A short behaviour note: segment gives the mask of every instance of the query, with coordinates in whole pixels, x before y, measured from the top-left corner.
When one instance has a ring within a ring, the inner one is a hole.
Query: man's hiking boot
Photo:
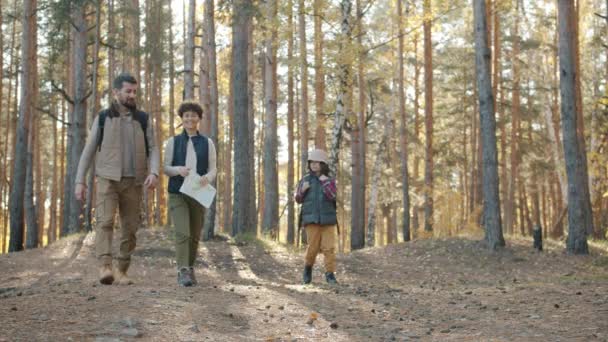
[[[189,287],[193,285],[192,276],[189,268],[187,267],[183,267],[179,269],[178,274],[178,284],[181,286],[185,287]]]
[[[115,284],[118,285],[132,285],[134,282],[130,279],[126,273],[119,270],[118,270],[116,278],[117,278]]]
[[[195,276],[194,268],[193,267],[189,267],[190,274],[192,283],[193,285],[197,285],[198,284],[197,280]]]
[[[303,276],[303,283],[306,284],[310,284],[312,280],[312,266],[305,266]]]
[[[111,265],[102,265],[99,272],[100,276],[99,277],[99,282],[102,284],[107,285],[111,285],[114,281],[114,276],[113,274]]]
[[[130,261],[126,260],[119,260],[117,266],[116,283],[114,284],[121,285],[129,285],[133,284],[133,282],[127,275],[127,271],[129,267],[130,263]]]
[[[325,274],[326,280],[328,284],[337,284],[337,279],[336,281],[335,274],[332,272],[326,272]]]

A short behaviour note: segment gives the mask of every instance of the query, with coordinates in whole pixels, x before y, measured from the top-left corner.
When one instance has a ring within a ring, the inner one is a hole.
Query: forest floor
[[[588,256],[571,256],[564,253],[562,246],[552,245],[541,253],[534,252],[528,240],[509,240],[507,249],[494,253],[487,252],[478,240],[464,238],[424,240],[358,251],[338,256],[338,285],[330,286],[325,283],[322,272],[323,256],[319,256],[311,285],[301,285],[303,251],[258,241],[243,243],[219,239],[200,244],[197,268],[198,287],[182,288],[177,286],[172,237],[167,230],[141,228],[130,274],[137,283],[130,286],[102,285],[98,283],[92,235],[68,237],[45,248],[0,256],[0,341],[309,341],[400,341],[421,340],[456,341],[608,341],[608,256],[597,251]]]

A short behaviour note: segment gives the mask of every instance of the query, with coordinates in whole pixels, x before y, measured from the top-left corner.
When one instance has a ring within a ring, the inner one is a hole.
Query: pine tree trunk
[[[425,135],[426,139],[425,148],[425,189],[424,193],[425,209],[425,231],[433,231],[433,149],[432,145],[433,139],[433,76],[431,30],[431,4],[430,0],[424,0],[424,51],[425,87]]]
[[[504,223],[505,203],[508,192],[507,193],[506,142],[505,120],[506,116],[503,110],[503,102],[504,90],[502,84],[502,71],[501,56],[502,50],[500,25],[502,20],[498,14],[497,1],[493,0],[493,4],[494,8],[492,12],[493,24],[493,41],[494,45],[493,64],[493,91],[496,114],[498,118],[498,124],[500,132],[500,152],[499,167],[500,179],[501,211]]]
[[[215,34],[215,12],[213,0],[205,0],[204,21],[205,32],[204,36],[206,47],[208,79],[209,83],[209,105],[208,103],[210,122],[210,127],[209,136],[213,141],[216,147],[217,156],[219,156],[222,150],[219,139],[219,128],[218,105],[219,97],[218,90]],[[210,208],[206,211],[203,239],[208,240],[214,237],[215,233],[217,210],[217,204],[221,199],[219,196],[212,204]],[[210,184],[217,189],[219,188],[217,178]]]
[[[108,19],[107,26],[107,42],[109,46],[107,50],[107,54],[108,56],[107,60],[108,66],[107,65],[108,81],[108,91],[111,91],[113,82],[115,75],[116,65],[115,46],[117,45],[116,36],[115,13],[115,9],[114,0],[108,0],[108,6],[107,13]]]
[[[61,130],[60,159],[59,191],[64,188],[65,183],[66,167],[65,163],[67,155],[66,143],[66,139],[67,131],[66,125],[62,125]],[[64,210],[64,206],[65,200],[63,196],[58,196],[59,198],[58,209],[59,207],[58,214],[59,215],[58,222],[58,237],[65,235],[63,230],[65,219]],[[65,123],[66,119],[66,102],[64,99],[61,103],[61,118]]]
[[[52,180],[51,191],[50,207],[49,224],[47,235],[47,240],[49,244],[56,240],[57,222],[57,211],[58,193],[59,189],[58,184],[58,174],[59,162],[60,154],[58,153],[59,149],[58,142],[58,130],[56,124],[52,124],[53,151],[57,151],[53,156]],[[53,112],[57,112],[57,107],[54,101],[51,106]]]
[[[509,187],[505,205],[505,226],[508,233],[514,233],[516,224],[516,210],[515,197],[517,186],[516,182],[518,178],[519,158],[520,113],[520,72],[519,57],[520,47],[519,24],[520,17],[519,12],[519,2],[517,2],[515,16],[513,50],[511,58],[513,65],[512,117],[511,138],[511,144],[510,167],[511,171],[509,179]]]
[[[408,158],[407,118],[405,108],[404,72],[404,61],[403,57],[404,51],[403,23],[402,4],[402,0],[397,0],[398,22],[398,36],[399,34],[398,51],[399,56],[398,60],[399,66],[398,84],[399,98],[399,110],[400,126],[401,144],[400,148],[401,152],[401,177],[402,187],[403,209],[403,214],[402,231],[404,241],[410,241],[410,212],[409,189]]]
[[[292,64],[293,60],[294,40],[293,5],[293,0],[289,0],[287,9],[288,21],[288,46],[287,59],[288,67],[287,94],[287,115],[288,137],[288,157],[287,176],[288,214],[287,236],[286,240],[289,245],[293,245],[295,241],[296,229],[294,222],[295,218],[295,209],[293,195],[295,191],[294,178],[294,67]]]
[[[96,114],[99,112],[98,78],[99,74],[99,56],[101,35],[101,1],[98,1],[96,7],[95,32],[96,30],[95,38],[95,42],[93,54],[93,74],[91,100],[92,98],[92,109],[89,113],[87,122],[91,123]],[[87,192],[85,210],[85,219],[84,217],[86,231],[93,231],[92,220],[92,208],[95,189],[94,176],[94,172],[90,172],[87,176]],[[90,169],[95,170],[94,161]]]
[[[480,123],[483,150],[483,170],[482,174],[483,192],[483,223],[485,231],[485,240],[491,250],[504,246],[505,242],[503,237],[500,212],[498,166],[496,142],[496,127],[490,69],[491,54],[488,44],[488,31],[486,25],[486,15],[485,0],[474,0],[474,5],[477,85],[479,97]]]
[[[581,138],[578,133],[579,126],[583,124],[577,114],[577,97],[581,95],[576,89],[576,45],[574,35],[577,31],[574,27],[577,23],[572,20],[574,14],[572,0],[558,0],[559,48],[561,109],[564,152],[568,182],[568,226],[569,230],[567,242],[567,251],[574,254],[588,254],[587,233],[593,231],[593,227],[588,188],[588,176],[586,172],[586,152],[581,144]]]
[[[163,142],[165,139],[162,128],[163,116],[162,100],[163,90],[163,57],[164,44],[162,32],[166,29],[163,24],[163,5],[162,0],[155,0],[151,6],[152,29],[151,40],[150,62],[151,70],[151,90],[150,94],[151,102],[151,110],[153,114],[156,141]],[[162,187],[164,175],[159,173],[158,185],[155,190],[156,200],[155,213],[155,223],[162,226],[164,222],[160,209],[166,207],[165,189]],[[161,155],[161,165],[163,163]]]
[[[242,232],[255,232],[253,222],[255,218],[250,209],[251,197],[255,195],[251,191],[251,184],[254,180],[250,165],[251,156],[249,147],[252,133],[249,128],[249,111],[248,70],[249,62],[248,58],[249,32],[251,17],[251,10],[253,5],[250,0],[235,0],[233,7],[234,12],[233,25],[233,43],[232,68],[234,73],[232,86],[234,99],[234,138],[234,154],[235,158],[234,189],[239,189],[234,194],[233,218],[231,235],[234,236]]]
[[[169,73],[169,136],[171,137],[175,136],[175,65],[174,48],[174,44],[173,39],[168,39],[169,47],[168,53]],[[168,27],[169,31],[169,37],[173,37],[173,12],[171,4],[172,0],[167,0],[168,2],[167,8],[168,8],[169,23]],[[170,215],[167,217],[170,218]]]
[[[357,116],[351,116],[352,131],[351,132],[351,155],[352,157],[351,170],[351,248],[358,249],[365,247],[365,111],[366,107],[363,58],[364,56],[363,52],[358,52],[357,70],[358,76],[359,106]],[[358,31],[357,38],[357,51],[362,50],[362,16],[360,0],[356,0],[356,7],[357,23],[356,27]]]
[[[419,79],[420,77],[420,67],[418,61],[418,39],[419,35],[417,30],[414,36],[414,142],[418,147],[420,144],[420,130],[421,122],[419,113],[420,109],[419,99],[420,95]],[[419,184],[420,172],[420,157],[417,153],[414,158],[414,173],[413,178],[414,192],[418,195],[420,192],[420,186],[415,184]],[[412,238],[415,238],[416,233],[419,228],[419,211],[420,207],[418,203],[414,203],[412,217]]]
[[[318,149],[326,150],[325,123],[324,105],[325,101],[325,86],[323,62],[323,49],[322,16],[324,5],[324,0],[314,0],[313,8],[314,20],[314,56],[315,62],[314,66],[315,72],[315,102],[316,120],[315,143],[315,147]]]
[[[471,116],[471,128],[470,143],[471,165],[470,171],[471,173],[470,179],[469,198],[469,213],[474,215],[477,192],[476,191],[478,181],[477,164],[478,154],[476,153],[477,149],[479,133],[478,135],[478,118],[477,113],[478,103],[479,102],[475,101],[473,112]],[[474,86],[474,98],[477,98],[477,90]]]
[[[1,253],[7,252],[7,247],[9,228],[9,200],[13,177],[14,162],[9,168],[8,162],[9,150],[9,145],[13,146],[10,150],[13,162],[15,155],[14,155],[16,136],[16,126],[17,111],[12,109],[16,106],[13,105],[13,89],[13,74],[17,67],[18,60],[15,53],[16,37],[16,23],[19,18],[13,17],[11,28],[11,40],[9,54],[10,54],[9,75],[8,89],[6,111],[7,114],[6,123],[7,132],[6,137],[7,138],[4,150],[5,160],[4,158],[3,167],[5,174],[6,184],[2,194],[2,199],[6,209],[2,219],[3,225],[2,238],[2,246]],[[17,89],[18,77],[14,77],[15,81],[14,93],[17,94]],[[9,177],[6,175],[10,175],[11,181],[8,181]],[[15,2],[15,7],[17,6],[17,2]],[[14,103],[17,103],[15,98]]]
[[[6,189],[8,186],[7,167],[8,155],[8,147],[10,139],[10,109],[5,111],[6,118],[6,122],[3,126],[5,130],[3,136],[4,140],[3,147],[3,151],[1,163],[0,178],[0,208],[7,208],[8,203],[6,203],[4,194]],[[0,51],[2,55],[5,51],[4,40],[4,30],[1,28],[4,21],[2,4],[0,2]],[[4,253],[4,249],[6,238],[6,233],[7,229],[6,225],[2,224],[2,231],[0,231],[0,239],[2,239],[2,243],[0,245],[0,254]],[[7,210],[3,209],[0,213],[0,222],[4,222],[4,218],[8,216]],[[3,91],[4,89],[3,84],[0,83],[0,105],[3,105]],[[0,68],[0,79],[4,80],[4,72],[3,68]],[[4,65],[4,60],[3,56],[0,56],[0,65]],[[11,79],[9,74],[9,76],[9,90]],[[10,108],[8,105],[6,108]]]
[[[234,68],[230,67],[230,83],[228,99],[227,121],[228,127],[227,138],[228,142],[224,150],[225,155],[224,160],[225,179],[224,186],[225,199],[224,200],[224,232],[230,227],[232,227],[232,211],[233,205],[232,200],[233,196],[232,171],[232,156],[234,137],[234,72]]]
[[[63,234],[72,234],[80,231],[82,227],[82,204],[76,198],[74,192],[74,181],[80,156],[84,146],[85,141],[86,115],[86,88],[87,66],[86,62],[87,42],[87,27],[85,19],[85,9],[84,4],[79,3],[74,5],[72,10],[73,30],[73,86],[74,92],[73,96],[74,102],[70,116],[70,125],[68,139],[69,152],[67,158],[67,167],[64,190],[64,209],[64,214],[65,218],[63,230]]]
[[[376,233],[375,229],[376,221],[376,211],[378,204],[379,181],[382,176],[382,171],[381,167],[384,163],[382,158],[385,153],[389,154],[388,141],[392,134],[392,127],[394,123],[388,115],[384,119],[384,128],[383,133],[375,154],[376,158],[373,164],[372,178],[370,196],[368,209],[367,236],[366,243],[368,247],[374,247],[376,244],[375,237]]]
[[[278,36],[276,19],[277,15],[277,5],[276,0],[269,0],[266,5],[266,18],[267,27],[265,45],[264,68],[265,122],[264,145],[264,154],[263,163],[264,177],[263,181],[264,187],[264,207],[262,225],[263,232],[277,237],[279,229],[279,198],[278,159],[277,110],[277,82],[276,49]]]
[[[40,227],[38,223],[38,216],[36,212],[36,203],[34,203],[35,191],[34,171],[35,167],[35,160],[34,156],[37,142],[36,135],[36,115],[34,110],[35,98],[34,89],[30,89],[28,99],[32,117],[31,125],[33,124],[29,131],[28,138],[27,163],[26,171],[25,198],[26,229],[26,248],[28,249],[37,248],[39,243],[39,231]],[[37,68],[33,67],[34,71]]]
[[[195,23],[196,0],[189,0],[188,5],[188,11],[187,32],[185,44],[184,59],[184,94],[183,92],[184,99],[194,99],[194,57]]]
[[[258,220],[258,205],[261,198],[256,193],[255,166],[255,136],[256,129],[255,120],[255,93],[255,60],[254,53],[255,49],[254,32],[253,20],[251,19],[248,23],[248,51],[248,83],[247,87],[249,95],[248,96],[248,128],[251,133],[250,135],[250,139],[247,145],[249,149],[249,158],[248,163],[249,173],[251,176],[251,182],[249,183],[251,198],[249,198],[249,215],[252,219],[251,225],[249,228],[249,232],[257,236]]]
[[[17,127],[14,160],[14,169],[11,173],[12,184],[9,204],[10,210],[10,237],[9,252],[18,251],[23,250],[24,228],[24,196],[26,177],[28,142],[28,138],[32,113],[32,108],[28,99],[29,95],[28,91],[34,88],[33,83],[36,77],[34,65],[36,52],[35,32],[35,28],[37,20],[36,10],[37,0],[24,0],[23,5],[21,49],[21,62],[22,82],[20,90],[19,117],[19,121]]]
[[[301,84],[300,88],[301,92],[300,105],[300,129],[301,127],[300,142],[301,176],[305,175],[307,171],[309,129],[308,110],[308,68],[306,44],[305,0],[299,0],[298,12],[299,26],[299,53],[300,76]]]

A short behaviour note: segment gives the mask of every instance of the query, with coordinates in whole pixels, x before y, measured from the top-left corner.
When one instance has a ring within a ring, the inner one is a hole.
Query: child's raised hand
[[[304,181],[301,188],[302,192],[304,192],[310,188],[310,185],[308,181]]]

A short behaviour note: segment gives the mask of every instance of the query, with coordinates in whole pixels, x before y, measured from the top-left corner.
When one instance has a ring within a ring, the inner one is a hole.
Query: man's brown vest
[[[97,176],[116,181],[120,181],[122,173],[122,149],[127,147],[121,141],[120,117],[115,117],[107,116],[104,125],[102,142],[96,157],[96,162],[95,167]],[[135,169],[136,183],[143,184],[147,174],[147,158],[145,142],[145,133],[140,124],[134,124],[133,128],[135,147]]]

